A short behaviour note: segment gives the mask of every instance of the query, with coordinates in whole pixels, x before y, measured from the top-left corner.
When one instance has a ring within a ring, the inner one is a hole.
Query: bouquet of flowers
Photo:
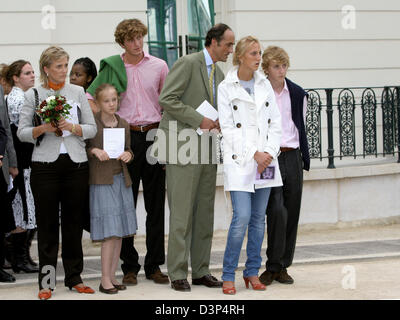
[[[55,131],[56,136],[62,136],[62,130],[58,128],[58,122],[62,117],[66,117],[70,114],[69,110],[72,108],[67,102],[66,97],[59,95],[54,96],[50,96],[40,104],[36,112],[45,123],[50,123],[53,127],[57,128],[56,133]]]

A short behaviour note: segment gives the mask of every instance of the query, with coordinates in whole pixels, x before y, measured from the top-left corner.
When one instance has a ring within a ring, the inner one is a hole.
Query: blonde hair
[[[119,101],[120,103],[119,95],[117,89],[111,84],[107,83],[103,83],[97,87],[95,91],[94,96],[96,103],[98,102],[102,93],[103,92],[108,89],[112,89],[116,92],[118,100],[118,105],[117,110],[119,110],[120,106]]]
[[[69,56],[67,52],[62,48],[57,46],[50,46],[49,48],[45,49],[42,53],[40,57],[39,63],[40,73],[40,80],[44,86],[48,86],[48,78],[46,72],[44,71],[44,67],[45,67],[49,68],[53,62],[60,59],[66,57],[69,61]]]
[[[240,58],[245,54],[248,49],[253,43],[258,43],[260,46],[260,43],[258,39],[252,36],[248,36],[241,39],[240,39],[236,45],[235,50],[233,56],[233,65],[239,65],[240,63]]]
[[[267,70],[271,62],[272,63],[273,62],[281,64],[286,64],[288,68],[290,65],[289,55],[287,53],[284,49],[277,46],[270,46],[263,52],[262,59],[262,68],[265,74],[267,74]]]

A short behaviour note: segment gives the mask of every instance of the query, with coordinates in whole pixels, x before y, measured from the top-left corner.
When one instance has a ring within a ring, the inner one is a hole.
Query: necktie
[[[215,69],[215,64],[212,64],[211,72],[210,73],[209,77],[209,81],[210,97],[211,105],[214,105],[214,100],[213,84]]]

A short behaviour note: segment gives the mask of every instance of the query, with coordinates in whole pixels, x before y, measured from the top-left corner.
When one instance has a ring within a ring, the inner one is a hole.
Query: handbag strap
[[[40,125],[41,121],[41,120],[37,113],[36,112],[37,107],[38,109],[39,103],[39,96],[38,92],[36,88],[33,88],[34,93],[35,97],[35,109],[33,117],[33,125],[36,126]],[[43,134],[38,137],[37,137],[35,145],[38,146],[40,146],[40,143],[43,138]]]
[[[39,97],[38,92],[36,88],[33,88],[34,93],[35,97],[35,107],[37,108],[39,105]]]

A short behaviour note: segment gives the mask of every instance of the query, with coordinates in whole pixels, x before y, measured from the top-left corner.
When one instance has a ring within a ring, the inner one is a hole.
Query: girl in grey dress
[[[98,128],[96,136],[88,142],[89,174],[90,193],[91,237],[93,241],[102,241],[101,253],[102,267],[102,277],[99,290],[104,293],[112,294],[125,289],[124,285],[119,284],[115,277],[115,273],[118,265],[123,237],[133,236],[136,232],[137,227],[133,196],[131,185],[132,184],[126,164],[133,160],[133,154],[130,148],[130,132],[128,123],[116,114],[118,103],[118,95],[116,90],[111,84],[103,84],[97,88],[95,96],[96,103],[101,111],[94,116]],[[124,139],[124,150],[121,150],[119,155],[112,156],[109,149],[105,150],[103,142],[105,131],[113,130],[121,132],[120,140]]]

